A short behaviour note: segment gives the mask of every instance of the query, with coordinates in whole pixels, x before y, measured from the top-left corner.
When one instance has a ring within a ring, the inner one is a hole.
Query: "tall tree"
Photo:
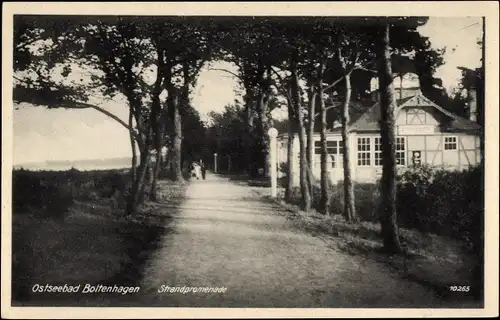
[[[343,153],[343,173],[344,179],[343,183],[344,191],[344,216],[347,221],[357,221],[357,218],[355,209],[354,186],[351,169],[350,148],[351,145],[349,128],[350,112],[349,107],[351,99],[351,74],[357,62],[360,53],[356,52],[356,57],[352,63],[352,67],[348,67],[346,62],[343,57],[342,48],[338,48],[338,54],[337,54],[342,73],[344,74],[344,100],[342,104],[341,117],[341,121],[342,129],[341,129]]]
[[[286,174],[287,176],[287,180],[285,188],[285,201],[292,201],[293,186],[294,180],[293,176],[295,171],[293,158],[294,156],[294,146],[295,136],[297,132],[296,127],[296,123],[294,110],[294,106],[291,98],[287,98],[287,112],[288,116],[287,133],[287,170]]]
[[[307,139],[308,173],[308,181],[309,193],[313,194],[316,180],[314,176],[313,168],[315,161],[314,130],[315,126],[316,110],[316,105],[318,94],[318,92],[315,88],[314,82],[309,79],[307,86],[308,102],[307,112],[308,110],[307,129]]]
[[[390,253],[400,253],[402,250],[400,242],[397,223],[396,202],[396,177],[397,175],[395,141],[395,114],[396,104],[393,83],[393,76],[391,62],[390,31],[390,25],[387,21],[381,28],[378,46],[378,70],[380,97],[381,121],[380,125],[381,137],[382,162],[383,168],[381,182],[381,198],[380,215],[381,231],[385,250]]]
[[[266,17],[240,18],[230,22],[224,21],[219,29],[219,33],[223,34],[222,46],[224,50],[223,59],[232,62],[238,67],[238,73],[245,90],[244,98],[247,115],[248,144],[253,145],[251,158],[253,163],[252,174],[256,174],[257,168],[263,168],[267,174],[269,163],[269,143],[268,130],[270,126],[270,113],[275,104],[271,103],[275,94],[273,88],[272,67],[278,65],[281,58],[278,44],[271,27],[272,21]]]
[[[291,91],[292,101],[295,107],[294,109],[296,117],[296,121],[298,129],[299,151],[300,174],[299,175],[301,194],[301,209],[305,211],[309,211],[311,206],[311,196],[307,182],[308,168],[306,149],[306,132],[304,124],[302,105],[302,101],[300,91],[299,79],[297,67],[297,55],[296,53],[292,55],[290,64],[291,78]]]
[[[178,17],[176,18],[157,18],[153,20],[157,39],[157,45],[163,53],[164,60],[162,64],[163,88],[168,92],[167,107],[173,129],[171,145],[172,149],[172,180],[182,180],[182,118],[190,104],[190,92],[196,83],[200,70],[212,56],[213,48],[216,41],[216,35],[212,18],[200,18]]]
[[[327,118],[327,109],[325,101],[326,90],[329,89],[325,84],[325,72],[329,64],[335,55],[335,44],[338,36],[337,27],[334,21],[320,20],[307,26],[312,32],[308,39],[310,45],[306,49],[308,62],[306,65],[310,69],[307,76],[309,84],[309,93],[309,133],[311,136],[314,126],[315,109],[314,107],[317,99],[320,117],[319,125],[320,131],[320,148],[321,152],[320,171],[320,187],[321,193],[319,207],[320,212],[324,214],[328,214],[330,210],[330,170],[328,167],[328,162],[327,131],[328,127]],[[312,136],[309,139],[309,153],[307,157],[312,158]],[[309,169],[311,172],[312,162],[311,161]],[[312,180],[312,174],[310,174],[310,180]]]
[[[127,128],[134,139],[130,143],[139,145],[140,153],[140,163],[136,174],[132,169],[133,184],[127,207],[128,213],[134,213],[141,198],[140,193],[147,169],[150,140],[150,131],[148,125],[149,110],[142,102],[146,89],[141,66],[149,65],[149,49],[138,35],[134,26],[119,18],[82,20],[77,17],[65,19],[58,17],[30,17],[18,16],[15,25],[15,39],[18,52],[15,57],[16,72],[19,76],[14,88],[14,100],[52,107],[75,108],[92,108],[107,115]],[[104,101],[117,95],[122,94],[128,103],[130,112],[134,119],[136,128],[131,127],[133,121],[129,118],[128,124],[112,113],[99,106],[97,101]],[[78,82],[72,80],[79,74],[81,75]]]

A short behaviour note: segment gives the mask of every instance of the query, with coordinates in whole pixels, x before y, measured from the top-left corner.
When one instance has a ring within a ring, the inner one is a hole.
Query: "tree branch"
[[[339,106],[333,105],[332,106],[325,108],[325,111],[338,107]],[[317,113],[316,112],[315,117],[317,117],[322,113]]]
[[[100,107],[95,105],[82,102],[74,101],[66,101],[58,105],[61,107],[69,109],[86,109],[91,108],[96,110],[106,115],[116,121],[128,130],[134,137],[138,142],[140,141],[140,137],[138,133],[135,131],[133,127],[131,127],[126,123],[118,117],[112,113]]]
[[[343,76],[334,81],[333,83],[322,89],[325,91],[330,89],[337,85],[337,84],[345,78],[345,75],[343,75]]]
[[[360,70],[367,71],[373,73],[375,73],[376,75],[377,71],[375,70],[369,69],[365,67],[359,66],[358,66],[353,69],[355,70]]]
[[[222,71],[230,74],[238,78],[238,79],[242,79],[242,76],[235,73],[226,69],[214,68],[210,68],[207,70],[212,71]]]
[[[287,101],[292,101],[292,99],[290,95],[290,92],[284,88],[277,88],[279,87],[275,85],[276,89],[278,89],[278,91],[281,91],[282,95],[284,92],[286,99],[287,97]],[[281,77],[275,69],[271,66],[270,69],[280,80],[280,82],[284,83],[285,82],[283,78],[284,77]]]
[[[341,63],[344,70],[344,75],[339,78],[336,80],[331,84],[323,89],[324,91],[328,90],[332,88],[345,78],[348,74],[349,75],[355,70],[363,67],[355,67],[355,65],[357,62],[359,58],[360,54],[359,52],[357,53],[352,65],[352,66],[349,71],[345,72],[345,64],[342,60],[342,56],[340,48],[339,47],[338,52],[339,60]]]

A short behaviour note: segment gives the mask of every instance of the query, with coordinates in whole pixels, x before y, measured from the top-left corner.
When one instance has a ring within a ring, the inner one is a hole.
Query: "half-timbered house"
[[[450,170],[462,170],[480,163],[480,127],[476,120],[476,102],[474,92],[469,93],[469,118],[461,117],[436,104],[422,94],[414,75],[406,76],[405,80],[402,76],[399,85],[395,90],[397,99],[396,122],[396,158],[399,171],[414,165],[425,164]],[[353,179],[359,182],[374,182],[381,176],[382,170],[381,142],[379,125],[380,119],[380,105],[378,101],[378,96],[374,90],[372,103],[366,106],[365,111],[350,121],[349,125],[351,166]],[[328,159],[327,165],[332,183],[343,180],[343,144],[339,125],[335,125],[327,134]],[[319,179],[320,175],[320,136],[317,132],[314,137],[315,144],[314,151],[314,163],[310,164],[315,176]],[[295,137],[292,167],[294,174],[294,185],[298,184],[299,166],[299,139]],[[287,139],[286,134],[279,137],[278,144],[278,162],[286,162],[287,150]]]

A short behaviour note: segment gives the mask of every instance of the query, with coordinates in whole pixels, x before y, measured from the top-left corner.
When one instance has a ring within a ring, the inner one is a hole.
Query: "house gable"
[[[401,130],[406,132],[413,130],[418,134],[419,130],[421,133],[444,132],[451,132],[455,131],[462,132],[477,132],[481,129],[478,124],[469,120],[458,116],[437,105],[418,91],[416,95],[397,100],[397,105],[396,124]],[[380,104],[377,102],[355,121],[351,125],[351,131],[355,132],[372,131],[380,131],[379,122],[381,118],[380,111]]]

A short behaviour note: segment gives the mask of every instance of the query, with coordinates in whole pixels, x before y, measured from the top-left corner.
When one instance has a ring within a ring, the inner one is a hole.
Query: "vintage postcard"
[[[498,316],[498,2],[402,2],[393,2],[125,3],[85,3],[21,2],[3,4],[2,66],[2,318],[96,318],[399,317]]]

